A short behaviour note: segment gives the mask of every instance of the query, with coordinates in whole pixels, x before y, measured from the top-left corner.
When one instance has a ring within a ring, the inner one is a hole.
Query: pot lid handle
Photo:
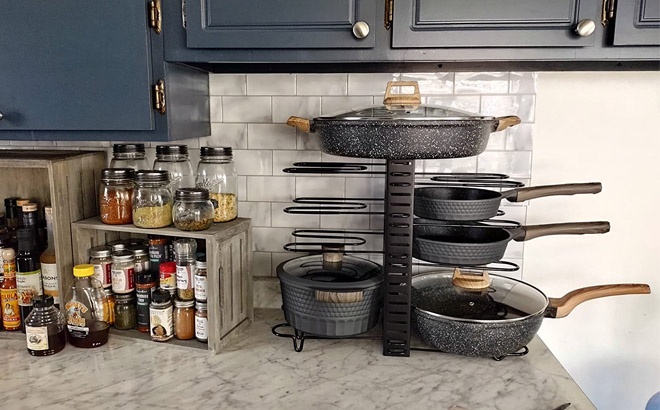
[[[421,95],[419,89],[418,81],[388,81],[383,103],[389,110],[416,109],[421,105]],[[413,87],[413,93],[403,94],[404,87]],[[398,90],[398,93],[394,94],[392,93],[393,89]]]
[[[463,274],[459,268],[455,268],[452,279],[452,283],[456,286],[464,289],[471,290],[479,290],[488,288],[491,284],[491,280],[487,271],[483,271],[483,274]]]

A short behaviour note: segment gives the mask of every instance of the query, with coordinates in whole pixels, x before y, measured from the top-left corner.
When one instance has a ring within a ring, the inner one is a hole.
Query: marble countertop
[[[49,357],[32,357],[27,353],[23,336],[0,331],[0,363],[4,364],[0,376],[0,401],[3,409],[26,409],[46,405],[49,410],[84,407],[97,410],[150,408],[165,409],[275,409],[300,410],[353,409],[423,410],[452,409],[552,410],[567,402],[573,403],[568,410],[594,409],[592,404],[539,338],[533,339],[528,356],[507,358],[500,363],[488,358],[470,358],[432,352],[413,351],[410,358],[382,357],[380,340],[308,340],[302,353],[294,353],[291,340],[272,336],[270,327],[282,321],[281,311],[258,310],[256,320],[244,337],[224,353],[213,355],[205,351],[146,341],[130,341],[112,336],[108,344],[98,349],[78,349],[69,345],[60,353]]]

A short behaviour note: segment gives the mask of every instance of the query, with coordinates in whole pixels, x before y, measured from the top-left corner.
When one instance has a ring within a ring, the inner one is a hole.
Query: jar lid
[[[136,276],[136,282],[141,285],[154,283],[154,280],[152,276],[150,271],[146,270],[148,271],[142,271],[137,273]]]
[[[133,179],[135,172],[132,168],[107,168],[102,170],[102,180],[118,180]]]
[[[196,308],[197,310],[201,310],[203,311],[207,310],[207,303],[205,302],[198,302],[200,301],[196,302]]]
[[[133,253],[134,256],[144,256],[148,255],[148,249],[146,246],[142,245],[131,245],[133,246],[128,246],[128,250]]]
[[[174,251],[176,259],[195,259],[196,253],[197,243],[195,239],[189,238],[184,238],[173,241],[174,247]]]
[[[124,240],[124,243],[128,245],[129,247],[138,245],[145,246],[147,245],[147,241],[141,238],[131,238]]]
[[[111,288],[105,288],[104,290],[106,297],[108,297],[113,296],[114,298],[114,294]]]
[[[139,183],[140,182],[169,182],[169,172],[164,170],[138,170],[135,174],[135,181]]]
[[[135,293],[133,292],[125,294],[117,294],[115,295],[116,299],[116,301],[130,301],[135,299]]]
[[[219,156],[232,157],[233,153],[231,147],[201,147],[200,152],[200,156],[205,157],[212,157]]]
[[[195,305],[195,301],[193,300],[186,301],[178,299],[175,299],[174,302],[175,307],[179,308],[179,307],[183,308],[187,308],[194,307]]]
[[[21,207],[30,203],[31,201],[30,199],[26,199],[22,198],[24,199],[17,199],[16,201],[16,205]]]
[[[117,262],[125,262],[132,261],[134,260],[134,256],[133,252],[126,250],[123,250],[116,252],[112,255],[113,263],[116,259]]]
[[[152,301],[155,303],[165,303],[170,302],[171,298],[170,296],[170,292],[164,289],[160,288],[156,290],[155,290],[152,295]]]
[[[19,200],[19,198],[17,197],[12,197],[8,198],[5,198],[4,203],[6,207],[13,207],[17,206],[17,200]]]
[[[118,153],[145,153],[145,145],[140,143],[136,144],[114,144],[113,147],[113,154]]]
[[[196,263],[196,267],[199,268],[206,269],[207,267],[206,256],[199,257]]]
[[[208,200],[210,196],[208,189],[198,188],[181,188],[175,190],[175,200],[180,201],[201,201]]]
[[[188,155],[188,149],[187,145],[157,145],[156,150],[156,155]]]
[[[54,305],[54,300],[53,296],[49,295],[37,295],[32,298],[33,306],[36,308],[46,308]]]
[[[175,273],[176,271],[176,262],[162,262],[159,267],[161,273]]]
[[[110,246],[102,245],[90,248],[90,257],[110,257],[111,255],[111,250]]]
[[[93,275],[94,273],[94,267],[93,265],[85,264],[80,264],[82,265],[77,265],[73,267],[73,275],[76,277],[88,277]]]
[[[23,213],[24,212],[32,212],[37,211],[37,204],[35,203],[29,203],[22,206]]]

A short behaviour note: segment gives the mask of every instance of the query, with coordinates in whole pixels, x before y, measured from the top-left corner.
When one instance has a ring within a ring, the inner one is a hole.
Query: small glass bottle
[[[10,243],[12,248],[16,248],[17,242],[16,232],[18,228],[19,224],[19,219],[17,203],[15,202],[20,198],[14,197],[9,198],[5,198],[4,202],[6,211],[5,215],[6,217],[6,224],[7,230],[10,235]]]
[[[99,191],[99,200],[100,218],[103,223],[115,225],[120,224],[128,224],[132,222],[132,194],[134,186],[133,180],[134,176],[134,170],[130,168],[108,168],[102,170],[102,180]]]
[[[109,331],[108,316],[106,312],[108,305],[104,290],[99,282],[93,278],[95,268],[91,265],[78,265],[73,267],[74,282],[67,295],[65,305],[67,325],[67,340],[74,346],[82,348],[89,348],[98,347],[107,343]]]
[[[50,295],[42,295],[34,297],[33,301],[34,307],[32,311],[28,316],[25,323],[26,331],[27,350],[33,356],[46,356],[56,354],[64,348],[66,343],[65,324],[64,316],[54,305],[54,298]]]
[[[90,248],[90,259],[89,263],[94,266],[94,278],[99,281],[104,289],[109,289],[112,285],[112,266],[111,247],[103,245]]]
[[[44,212],[46,221],[47,237],[47,247],[40,256],[40,262],[42,273],[42,281],[44,293],[45,294],[53,296],[55,306],[58,310],[60,307],[59,284],[59,273],[58,264],[56,259],[53,226],[53,214],[52,207],[44,207]]]
[[[31,203],[30,199],[21,198],[16,200],[17,211],[18,219],[18,227],[20,228],[24,228],[24,220],[22,207],[27,204]]]
[[[104,311],[104,320],[110,325],[114,324],[115,312],[114,307],[115,309],[116,300],[115,296],[111,288],[105,288],[104,291],[106,298],[106,308]]]
[[[157,170],[153,171],[140,171],[136,172],[135,179],[136,187],[133,192],[132,200],[133,212],[133,222],[135,226],[143,228],[159,228],[169,226],[172,222],[172,206],[173,202],[172,193],[169,187],[169,172],[162,170]]]
[[[133,252],[134,258],[134,269],[136,274],[145,271],[149,272],[150,262],[148,252],[148,248],[143,245],[136,245],[130,246],[128,248],[129,251]]]
[[[152,296],[152,301],[150,307],[150,334],[152,340],[162,342],[170,340],[173,336],[173,311],[172,304],[169,292],[163,289],[157,289]]]
[[[157,145],[156,150],[156,159],[153,168],[155,170],[164,170],[170,172],[170,187],[173,193],[176,189],[183,188],[190,188],[195,186],[195,176],[190,159],[189,160],[188,147],[185,145]]]
[[[175,308],[174,313],[175,336],[177,339],[184,340],[194,339],[195,335],[195,307],[194,309],[195,302],[191,300],[189,301],[183,301],[178,299],[174,301]]]
[[[206,258],[202,257],[201,259],[197,260],[196,265],[196,272],[194,278],[194,296],[196,301],[201,302],[207,302],[207,269]]]
[[[136,274],[137,278],[136,290],[137,304],[137,323],[139,332],[149,333],[149,312],[152,293],[156,290],[157,286],[150,272],[144,271]]]
[[[134,257],[132,251],[121,251],[116,253],[112,257],[112,291],[116,294],[125,294],[132,293],[135,289]]]
[[[160,263],[171,261],[171,256],[169,238],[163,236],[149,235],[149,240],[148,249],[150,261],[150,268],[154,280],[158,282],[160,271]]]
[[[209,190],[211,199],[214,203],[215,211],[214,222],[224,222],[234,220],[238,215],[237,184],[237,176],[235,167],[232,159],[233,157],[232,149],[228,147],[224,148],[202,147],[200,151],[201,159],[198,165],[196,176],[196,187],[203,188]]]
[[[177,266],[176,275],[177,295],[180,300],[194,300],[194,288],[195,260],[197,244],[195,239],[187,238],[174,241],[174,250]]]
[[[114,325],[118,330],[125,330],[134,329],[137,325],[137,307],[134,293],[130,293],[126,294],[116,294]]]
[[[195,336],[197,340],[204,343],[208,343],[208,323],[207,308],[207,304],[202,302],[196,302],[195,325]]]
[[[18,230],[17,235],[19,241],[18,248],[18,253],[16,256],[16,280],[19,297],[19,305],[21,317],[23,324],[22,332],[25,332],[24,326],[25,320],[33,308],[32,300],[35,296],[43,294],[42,278],[35,235],[35,231],[29,228],[22,228]]]
[[[22,326],[20,314],[19,297],[16,280],[16,274],[15,251],[11,247],[2,249],[2,255],[4,280],[0,286],[0,299],[2,306],[2,320],[4,329],[8,331],[20,331]]]
[[[145,157],[145,144],[113,144],[113,157],[110,164],[110,168],[130,168],[134,170],[145,170],[150,168]]]
[[[212,226],[214,219],[214,207],[209,198],[209,194],[208,190],[199,188],[182,188],[175,191],[175,200],[173,208],[173,220],[176,227],[181,230],[188,231],[198,231],[207,229]]]
[[[177,292],[176,277],[177,267],[176,262],[164,262],[160,264],[160,268],[159,285],[161,289],[168,291],[173,298]]]
[[[38,218],[37,214],[38,208],[37,204],[31,202],[22,206],[22,221],[21,225],[23,229],[24,228],[30,229],[34,232],[35,240],[38,238]]]

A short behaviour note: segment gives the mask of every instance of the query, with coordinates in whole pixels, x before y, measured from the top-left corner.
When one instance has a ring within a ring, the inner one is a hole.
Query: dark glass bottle
[[[60,351],[64,348],[66,343],[65,322],[64,316],[54,305],[54,298],[49,295],[42,295],[33,297],[33,309],[26,319],[25,325],[26,329],[27,349],[30,354],[34,356],[45,356],[52,355]]]
[[[18,228],[19,221],[18,218],[18,211],[17,207],[16,202],[18,198],[13,197],[11,198],[6,198],[4,201],[5,206],[6,226],[9,233],[11,237],[11,246],[16,250],[17,243],[17,239],[16,232]]]
[[[156,290],[157,284],[152,277],[150,271],[144,271],[137,274],[136,294],[137,296],[137,319],[138,331],[145,333],[149,333],[150,325],[150,306],[152,293]]]
[[[19,306],[23,333],[25,333],[25,320],[33,308],[33,297],[43,294],[41,273],[39,259],[39,253],[37,250],[35,234],[33,230],[29,228],[20,228],[17,233],[18,241],[18,253],[16,257],[16,263],[17,273],[16,277],[19,296]]]

